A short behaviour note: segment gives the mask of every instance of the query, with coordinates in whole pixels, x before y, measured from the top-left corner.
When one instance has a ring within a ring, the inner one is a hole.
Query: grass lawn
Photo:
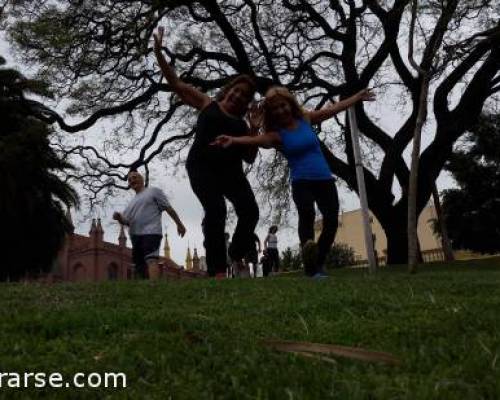
[[[402,268],[384,268],[374,278],[362,270],[335,270],[329,280],[315,281],[296,276],[252,280],[152,282],[41,285],[3,284],[0,290],[0,372],[60,372],[67,378],[78,372],[124,372],[127,377],[127,389],[12,389],[0,388],[0,398],[40,398],[218,399],[500,399],[500,257],[448,265],[436,264],[423,267],[412,277]],[[392,353],[403,361],[399,367],[335,357],[336,363],[268,349],[261,343],[267,339],[292,340],[355,346]]]

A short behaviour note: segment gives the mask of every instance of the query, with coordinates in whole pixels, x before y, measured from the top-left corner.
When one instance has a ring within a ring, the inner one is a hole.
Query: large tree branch
[[[148,149],[151,148],[156,141],[158,137],[159,133],[164,126],[166,124],[169,122],[179,107],[180,107],[181,103],[177,102],[170,105],[170,106],[167,112],[160,122],[156,126],[153,131],[151,137],[148,141],[142,148],[139,155],[139,160],[144,160],[145,155]]]
[[[487,58],[478,70],[465,90],[460,100],[455,108],[451,111],[450,116],[454,121],[460,121],[461,125],[466,129],[472,128],[478,119],[483,107],[484,103],[489,96],[489,92],[491,89],[491,82],[500,70],[500,46],[492,50]]]
[[[164,49],[166,53],[171,59],[174,63],[176,59],[178,59],[187,63],[197,59],[199,62],[212,60],[226,63],[234,69],[237,70],[239,66],[238,60],[232,56],[225,53],[212,51],[208,51],[198,47],[194,47],[188,52],[183,54],[171,52],[169,49],[165,48]]]
[[[496,32],[496,35],[480,41],[460,64],[454,68],[452,72],[446,77],[436,90],[434,98],[434,112],[436,116],[446,115],[449,111],[448,104],[448,96],[453,89],[478,62],[493,48],[500,45],[500,34]]]
[[[228,41],[233,49],[238,60],[238,71],[252,75],[255,75],[252,69],[252,64],[250,60],[243,44],[226,16],[221,10],[216,0],[206,0],[201,3],[209,13],[210,13]]]
[[[257,41],[259,45],[265,60],[270,73],[273,80],[276,84],[280,84],[280,79],[273,62],[273,56],[270,52],[261,33],[258,23],[257,16],[258,18],[258,12],[257,7],[253,1],[249,0],[245,0],[245,4],[250,7],[251,11],[251,21],[253,30]]]
[[[37,117],[46,122],[52,124],[56,122],[60,128],[69,133],[73,133],[85,130],[89,128],[102,118],[111,116],[126,112],[132,111],[139,105],[146,102],[164,86],[162,85],[151,85],[145,92],[133,99],[127,102],[114,107],[104,108],[97,111],[85,120],[74,125],[70,125],[65,122],[64,118],[59,115],[56,111],[49,108],[37,101],[33,100],[27,100],[28,103]]]
[[[458,4],[458,0],[448,0],[435,26],[434,30],[424,51],[420,67],[425,71],[430,71],[435,65],[435,57],[443,41],[443,38],[448,29],[448,26],[455,13]]]
[[[422,185],[423,196],[419,201],[423,201],[430,196],[432,189],[431,183],[437,178],[452,150],[453,145],[457,139],[476,124],[482,111],[484,105],[489,95],[490,85],[491,81],[500,70],[500,47],[492,51],[488,57],[477,71],[463,94],[456,108],[444,117],[436,116],[438,124],[435,138],[422,154],[420,163],[419,174],[419,185]]]
[[[401,20],[406,4],[408,0],[401,1],[397,1],[392,9],[388,12],[382,9],[378,3],[374,0],[369,0],[365,2],[369,8],[379,19],[382,24],[384,31],[384,40],[375,54],[370,60],[360,76],[360,80],[363,86],[368,86],[369,82],[378,71],[387,58],[393,48],[398,47],[397,42]]]
[[[396,173],[401,186],[402,187],[406,187],[408,183],[409,175],[408,167],[402,158],[402,153],[413,137],[413,128],[415,124],[417,115],[417,109],[413,108],[410,116],[406,120],[394,137],[391,145],[385,154],[381,167],[379,177],[381,184],[392,186],[393,178]]]
[[[293,4],[288,0],[283,0],[283,5],[292,11],[296,12],[300,11],[305,13],[309,15],[312,21],[313,21],[319,26],[320,26],[327,36],[337,41],[343,42],[346,36],[337,29],[332,28],[329,21],[328,21],[318,12],[315,9],[308,0],[299,0],[298,4]],[[338,7],[335,11],[339,11]]]

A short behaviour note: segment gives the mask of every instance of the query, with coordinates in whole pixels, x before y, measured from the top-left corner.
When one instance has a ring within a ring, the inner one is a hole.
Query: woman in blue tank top
[[[260,113],[254,111],[251,116],[252,123],[259,126],[265,132],[258,136],[246,136],[236,137],[225,135],[218,137],[214,144],[225,147],[237,144],[258,146],[266,148],[274,147],[281,151],[288,161],[291,178],[293,199],[298,211],[298,232],[301,245],[305,272],[308,276],[324,277],[323,265],[334,240],[338,225],[338,195],[332,173],[321,151],[319,141],[310,124],[319,124],[360,101],[373,101],[374,95],[370,90],[363,90],[346,99],[313,111],[306,111],[302,109],[293,95],[285,87],[273,87],[267,91]],[[323,228],[316,245],[314,240],[315,203],[323,216]]]

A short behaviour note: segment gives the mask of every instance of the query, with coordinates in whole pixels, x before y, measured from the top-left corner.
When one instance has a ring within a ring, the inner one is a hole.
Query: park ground
[[[403,267],[385,267],[372,277],[364,269],[332,271],[330,279],[315,281],[293,274],[268,279],[215,281],[207,279],[170,282],[128,282],[93,284],[3,284],[0,291],[0,371],[21,372],[27,371],[60,372],[66,377],[78,372],[124,372],[127,377],[127,389],[0,389],[0,398],[103,399],[394,399],[500,399],[500,257],[480,260],[422,266],[416,275],[409,275]],[[391,353],[401,361],[399,366],[358,360],[327,354],[320,357],[305,354],[280,352],[265,345],[268,340],[311,342],[349,346]]]

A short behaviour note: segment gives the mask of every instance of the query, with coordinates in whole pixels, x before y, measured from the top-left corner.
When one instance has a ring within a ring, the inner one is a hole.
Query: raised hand
[[[186,229],[184,225],[182,223],[177,225],[177,230],[178,234],[180,237],[184,237],[185,233],[186,233]]]
[[[124,219],[122,214],[118,212],[114,212],[112,218],[118,222],[119,224],[124,225],[128,225],[128,222]]]
[[[374,101],[376,98],[376,96],[374,92],[370,89],[366,88],[357,93],[356,95],[359,99],[361,101]]]
[[[159,27],[157,31],[158,32],[153,33],[153,36],[156,50],[161,50],[163,44],[164,28],[165,27]]]
[[[253,134],[257,134],[263,123],[263,111],[260,102],[252,102],[247,113],[247,115],[248,121],[250,125],[251,131]]]

